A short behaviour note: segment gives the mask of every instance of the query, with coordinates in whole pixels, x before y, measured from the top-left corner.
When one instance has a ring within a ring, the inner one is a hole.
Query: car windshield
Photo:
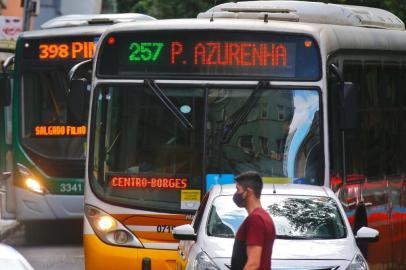
[[[346,231],[343,219],[336,204],[333,199],[325,197],[312,197],[298,196],[276,195],[261,195],[261,202],[264,209],[269,212],[274,222],[278,239],[337,239],[346,237]],[[245,208],[238,208],[233,201],[231,196],[219,196],[214,201],[212,205],[207,223],[206,230],[209,236],[225,238],[234,238],[235,234],[243,221],[247,215]]]
[[[265,180],[318,184],[322,184],[323,175],[322,154],[320,140],[319,94],[316,90],[306,89],[270,89],[266,82],[245,86],[234,86],[212,87],[181,85],[159,85],[152,81],[147,81],[143,84],[113,85],[101,85],[95,89],[94,107],[92,121],[91,157],[90,166],[91,184],[95,192],[110,203],[124,204],[130,207],[139,207],[172,211],[197,210],[200,195],[197,195],[197,205],[191,205],[185,197],[188,192],[199,192],[207,188],[214,175],[233,175],[249,169],[261,171]],[[176,185],[176,179],[184,180],[181,185]],[[163,181],[160,186],[157,181]]]

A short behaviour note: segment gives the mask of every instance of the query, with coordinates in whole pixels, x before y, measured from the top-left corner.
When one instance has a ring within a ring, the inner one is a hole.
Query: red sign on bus
[[[110,176],[110,187],[114,188],[135,189],[139,188],[166,189],[183,189],[187,188],[188,182],[187,178],[163,177],[136,176],[122,176],[124,175],[119,176],[115,175],[116,176]]]

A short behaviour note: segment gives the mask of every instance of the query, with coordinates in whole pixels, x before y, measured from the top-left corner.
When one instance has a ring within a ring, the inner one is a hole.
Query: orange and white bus
[[[298,1],[251,1],[219,5],[193,19],[165,20],[112,26],[102,36],[94,59],[86,173],[84,245],[86,269],[176,269],[177,243],[170,234],[173,227],[187,222],[212,184],[233,182],[233,176],[247,170],[259,170],[265,182],[282,182],[334,186],[355,226],[367,225],[381,231],[381,240],[363,249],[372,269],[404,269],[406,261],[405,171],[406,101],[405,81],[406,63],[406,34],[404,24],[393,14],[380,9]],[[78,88],[84,81],[76,80]]]

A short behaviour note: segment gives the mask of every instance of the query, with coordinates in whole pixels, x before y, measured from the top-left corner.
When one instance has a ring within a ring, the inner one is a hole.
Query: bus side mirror
[[[358,102],[359,88],[354,83],[350,82],[345,82],[342,73],[336,64],[330,64],[328,69],[329,77],[334,80],[336,88],[334,86],[331,90],[340,92],[339,93],[341,105],[340,103],[341,110],[340,115],[340,126],[341,130],[354,129],[358,127]]]
[[[11,172],[4,172],[0,174],[0,183],[3,181],[7,180],[11,175]]]
[[[84,123],[87,119],[82,118],[87,116],[87,112],[90,96],[90,92],[88,88],[90,83],[93,63],[92,58],[79,63],[72,67],[69,73],[69,90],[67,99],[68,101],[68,122],[73,125],[77,124],[80,125]]]
[[[11,101],[11,86],[10,79],[7,75],[3,73],[0,78],[0,108],[5,107],[10,105]]]
[[[15,61],[15,55],[11,55],[3,62],[2,63],[1,68],[2,72],[0,75],[0,108],[8,106],[11,104],[11,76]]]
[[[359,89],[354,83],[350,82],[343,82],[341,92],[341,129],[343,130],[354,129],[358,127],[358,101]]]
[[[79,79],[74,79],[70,81],[70,88],[68,94],[68,106],[69,124],[82,124],[84,119],[82,119],[85,114],[84,110],[87,109],[88,100],[90,95],[88,94],[87,87],[88,83],[86,79],[83,78]]]

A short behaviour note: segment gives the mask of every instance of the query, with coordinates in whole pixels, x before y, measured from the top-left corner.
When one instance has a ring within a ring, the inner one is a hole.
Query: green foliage
[[[198,13],[206,10],[213,6],[215,0],[116,0],[117,4],[117,12],[137,12],[150,15],[159,19],[170,18],[194,18]],[[398,16],[402,21],[406,21],[406,0],[313,0],[313,1],[352,5],[359,5],[379,8],[387,10]],[[231,2],[226,0],[217,0],[216,4]]]

